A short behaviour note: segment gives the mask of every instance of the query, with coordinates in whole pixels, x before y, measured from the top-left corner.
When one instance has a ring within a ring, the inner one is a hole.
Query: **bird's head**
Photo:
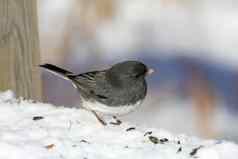
[[[117,86],[122,86],[120,85],[126,86],[138,81],[144,81],[146,76],[151,74],[154,72],[153,69],[149,69],[146,65],[141,62],[137,61],[126,61],[113,65],[107,72],[107,77],[110,82],[114,85]]]

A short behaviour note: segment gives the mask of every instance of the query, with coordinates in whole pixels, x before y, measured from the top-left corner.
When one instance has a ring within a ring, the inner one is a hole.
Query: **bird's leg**
[[[108,125],[107,124],[102,118],[102,117],[99,116],[95,111],[91,111],[95,116],[100,123],[104,126]]]

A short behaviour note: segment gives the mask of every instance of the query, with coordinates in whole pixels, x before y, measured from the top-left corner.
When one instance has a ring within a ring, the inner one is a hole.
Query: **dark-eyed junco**
[[[97,113],[112,115],[121,115],[126,114],[134,110],[141,104],[145,97],[147,92],[147,85],[145,80],[145,76],[152,73],[154,70],[147,68],[147,66],[142,63],[138,61],[125,61],[114,65],[110,68],[105,70],[88,72],[87,73],[77,74],[71,72],[63,69],[51,64],[40,65],[40,67],[45,68],[46,70],[72,82],[73,86],[80,91],[81,95],[82,103],[82,107],[92,111],[100,121],[104,124],[106,124],[98,115]]]

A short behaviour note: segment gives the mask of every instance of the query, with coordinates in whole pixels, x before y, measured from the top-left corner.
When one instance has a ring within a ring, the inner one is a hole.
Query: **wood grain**
[[[5,90],[10,89],[14,90],[17,96],[22,96],[29,99],[41,100],[42,94],[42,88],[39,69],[38,66],[40,62],[39,41],[37,21],[37,5],[36,0],[0,0],[0,90]]]

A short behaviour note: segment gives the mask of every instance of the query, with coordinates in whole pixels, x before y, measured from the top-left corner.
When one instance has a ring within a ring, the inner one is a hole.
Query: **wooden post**
[[[40,74],[38,66],[40,62],[39,42],[37,20],[37,4],[36,0],[0,0],[0,91],[3,91],[9,89],[13,90],[17,96],[21,96],[30,99],[41,100],[42,87],[41,86]]]

